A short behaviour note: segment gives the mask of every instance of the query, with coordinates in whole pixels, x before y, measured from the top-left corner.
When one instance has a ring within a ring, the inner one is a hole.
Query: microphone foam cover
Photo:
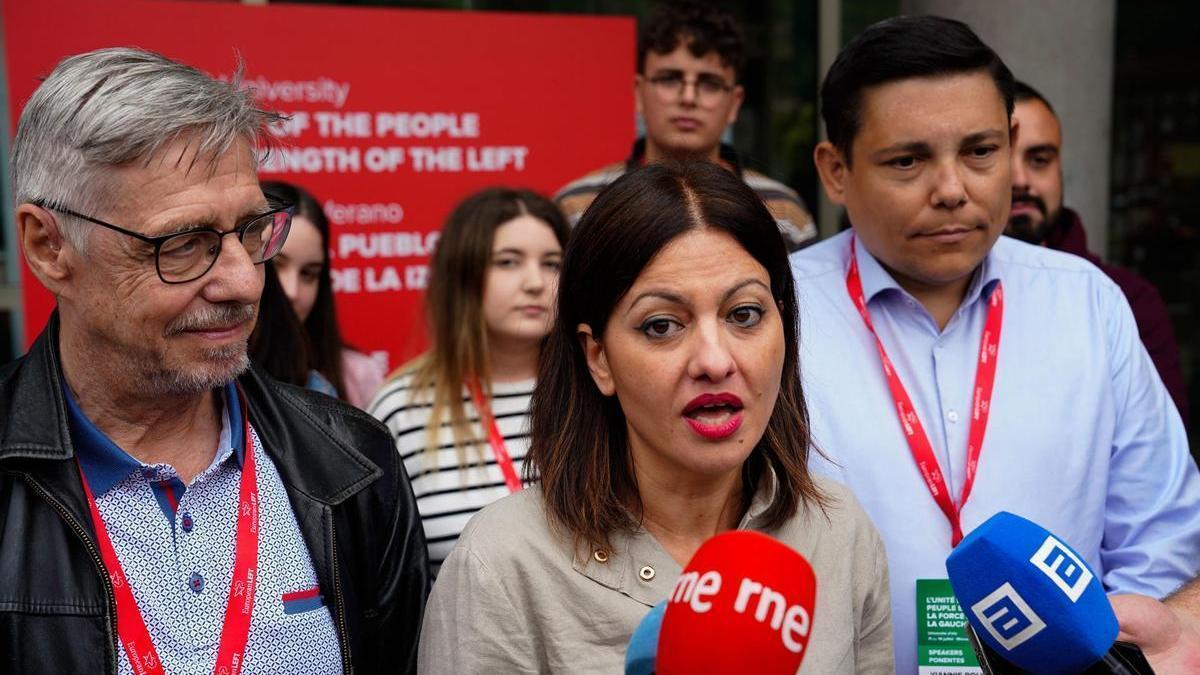
[[[1075,673],[1086,669],[1105,656],[1119,633],[1116,617],[1098,578],[1075,551],[1039,525],[1008,512],[999,512],[965,537],[946,561],[949,579],[965,615],[980,637],[1013,665],[1038,673]]]
[[[667,601],[663,601],[653,607],[637,626],[631,636],[627,649],[625,663],[625,675],[653,675],[656,670],[656,654],[659,642],[660,632]]]
[[[811,632],[816,595],[816,579],[810,564],[800,554],[767,535],[751,531],[732,531],[719,534],[704,543],[685,567],[667,602],[661,627],[657,656],[657,672],[661,675],[705,673],[795,673],[801,664]]]

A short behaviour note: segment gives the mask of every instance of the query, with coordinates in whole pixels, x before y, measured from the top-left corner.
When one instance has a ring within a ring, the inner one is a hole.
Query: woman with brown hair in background
[[[621,672],[630,635],[652,606],[666,599],[682,569],[703,542],[721,531],[746,528],[765,532],[807,558],[820,584],[803,670],[821,674],[893,673],[890,609],[886,561],[880,537],[848,489],[808,474],[809,424],[798,369],[797,301],[783,240],[763,202],[738,177],[711,163],[652,165],[628,173],[599,194],[571,235],[561,275],[557,319],[544,347],[531,413],[533,439],[526,470],[541,482],[490,506],[473,518],[442,567],[426,608],[417,667],[422,672]]]
[[[382,387],[367,410],[391,430],[410,478],[425,530],[432,574],[436,572],[471,516],[486,505],[522,487],[520,475],[529,444],[528,411],[542,342],[551,325],[562,251],[569,229],[555,204],[529,190],[490,188],[466,198],[449,216],[433,256],[425,306],[431,342],[428,351],[404,367]]]
[[[279,181],[263,181],[260,186],[268,196],[296,206],[289,238],[281,251],[272,262],[279,286],[290,302],[306,336],[309,374],[304,386],[342,399],[359,408],[364,408],[385,377],[386,367],[343,341],[338,325],[330,267],[330,229],[328,220],[316,198],[301,186]]]

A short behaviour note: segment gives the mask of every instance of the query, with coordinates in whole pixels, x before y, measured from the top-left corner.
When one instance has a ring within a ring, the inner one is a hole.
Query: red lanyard
[[[480,423],[487,429],[489,444],[491,448],[509,491],[514,493],[522,490],[523,486],[510,455],[507,450],[504,439],[497,426],[489,405],[477,380],[469,380],[468,386],[473,402],[480,416]]]
[[[874,327],[868,312],[855,254],[857,244],[852,236],[850,247],[850,260],[846,283],[848,293],[875,340],[900,423],[914,459],[934,499],[951,524],[952,530],[952,546],[956,546],[962,540],[961,511],[971,492],[976,475],[987,424],[994,385],[1003,314],[1003,297],[1002,284],[997,283],[989,298],[989,308],[980,342],[979,356],[973,392],[973,405],[968,437],[966,473],[961,496],[956,506],[949,495],[949,491],[928,437],[916,413],[915,408],[889,357]]]
[[[240,484],[234,568],[214,673],[237,675],[244,664],[257,578],[259,506],[253,446],[251,442],[249,422],[245,421],[245,453]],[[118,638],[125,650],[134,673],[138,675],[157,675],[165,672],[127,579],[107,532],[93,494],[84,476],[82,482],[89,504],[103,561],[110,576],[116,603]]]

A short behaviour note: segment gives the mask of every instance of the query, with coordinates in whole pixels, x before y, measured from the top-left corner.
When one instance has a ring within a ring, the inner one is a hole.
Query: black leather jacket
[[[250,419],[282,479],[338,630],[344,671],[369,673],[413,671],[424,605],[429,586],[426,546],[411,487],[389,434],[372,418],[330,398],[276,382],[253,370],[239,379],[247,397]],[[60,382],[57,315],[25,356],[0,370],[0,673],[117,673],[116,622],[112,588],[101,561],[70,438]]]

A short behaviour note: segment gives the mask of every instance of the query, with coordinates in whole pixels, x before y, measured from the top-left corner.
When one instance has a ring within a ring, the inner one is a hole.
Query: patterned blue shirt
[[[1004,313],[994,394],[975,485],[961,515],[965,533],[1003,509],[1040,523],[1080,552],[1109,590],[1162,596],[1196,574],[1200,562],[1200,476],[1190,455],[1182,422],[1139,338],[1130,307],[1117,285],[1085,259],[1001,237],[977,272],[960,307],[943,330],[859,242],[857,257],[865,295],[875,328],[912,399],[955,501],[961,495],[978,348],[991,288],[1004,281]],[[951,529],[918,471],[902,431],[872,337],[851,302],[845,286],[850,232],[793,254],[791,259],[801,313],[801,371],[815,442],[829,460],[813,455],[813,470],[850,486],[885,539],[890,568],[897,673],[916,673],[915,579],[946,577],[945,559],[950,552]]]
[[[213,462],[186,486],[168,464],[143,464],[118,447],[83,414],[65,384],[70,431],[79,461],[166,673],[213,673],[232,578],[241,469],[246,449],[242,412],[233,383],[223,389],[224,408],[220,438]],[[251,428],[260,504],[259,574],[243,673],[342,673],[339,643],[332,617],[321,596],[316,573],[278,472]],[[123,648],[118,648],[120,673],[134,673]]]

